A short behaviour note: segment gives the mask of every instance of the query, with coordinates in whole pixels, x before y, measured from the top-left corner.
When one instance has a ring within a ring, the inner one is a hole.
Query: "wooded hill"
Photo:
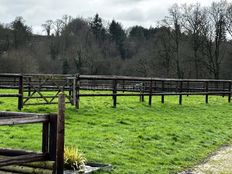
[[[97,14],[91,19],[74,18],[65,14],[62,18],[54,21],[48,19],[42,26],[47,36],[33,34],[31,28],[27,26],[22,17],[17,17],[12,23],[0,25],[0,73],[63,73],[98,74],[144,76],[162,77],[185,78],[201,78],[232,79],[232,47],[231,43],[232,29],[232,4],[225,1],[213,2],[210,7],[203,7],[199,4],[181,5],[174,4],[169,10],[169,15],[162,20],[158,22],[157,27],[152,27],[148,29],[140,26],[133,26],[128,29],[124,29],[120,23],[114,20],[106,24],[102,18]]]

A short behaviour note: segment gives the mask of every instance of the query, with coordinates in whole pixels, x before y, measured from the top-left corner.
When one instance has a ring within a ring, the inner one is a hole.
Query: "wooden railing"
[[[40,123],[43,125],[42,130],[42,148],[40,153],[34,152],[29,152],[20,150],[4,149],[0,149],[0,156],[4,156],[6,157],[0,160],[0,171],[2,166],[16,165],[30,162],[41,161],[54,161],[53,173],[58,174],[63,174],[64,154],[64,116],[65,102],[64,95],[60,93],[59,97],[59,101],[58,114],[45,114],[29,113],[7,112],[0,112],[0,126],[10,125],[29,124],[33,124]]]
[[[19,110],[25,105],[52,104],[56,104],[55,100],[59,92],[63,91],[66,92],[67,103],[74,105],[79,109],[79,101],[80,97],[87,97],[108,96],[112,97],[114,108],[117,104],[117,97],[122,96],[138,96],[142,102],[145,96],[149,96],[148,102],[151,106],[153,96],[161,96],[161,102],[165,103],[165,96],[171,95],[175,95],[179,96],[179,104],[182,104],[183,100],[182,95],[204,95],[206,104],[209,102],[208,95],[219,95],[224,97],[228,96],[228,102],[231,102],[231,86],[232,80],[197,79],[176,79],[158,78],[138,77],[95,75],[80,75],[76,74],[72,75],[44,74],[31,74],[21,75],[13,74],[12,78],[18,77],[18,83],[15,83],[15,80],[3,82],[0,74],[0,89],[8,87],[7,89],[18,89],[18,94],[13,95],[18,97],[18,106]],[[89,90],[94,92],[88,93],[81,93],[81,90]],[[42,99],[42,102],[28,102],[37,99]],[[11,74],[4,74],[2,76],[11,78]],[[103,91],[100,93],[96,93],[93,91]],[[53,92],[53,94],[49,94],[46,92]],[[1,95],[7,97],[6,93]],[[1,85],[2,83],[6,85]]]

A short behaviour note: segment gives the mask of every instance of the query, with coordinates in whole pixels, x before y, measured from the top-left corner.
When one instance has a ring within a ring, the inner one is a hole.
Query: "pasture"
[[[109,163],[113,165],[113,169],[111,173],[165,173],[176,173],[194,165],[202,161],[209,154],[221,146],[227,144],[231,143],[232,135],[232,120],[231,103],[228,103],[228,98],[219,96],[209,96],[209,104],[205,104],[205,100],[204,96],[183,96],[183,105],[178,105],[178,96],[166,96],[164,105],[160,101],[160,97],[152,97],[152,106],[147,105],[148,97],[145,97],[145,102],[139,102],[139,97],[118,97],[117,104],[117,108],[112,108],[112,97],[84,97],[79,100],[82,107],[78,110],[70,104],[66,105],[65,142],[66,146],[75,146],[85,153],[86,157],[89,161],[104,163]],[[0,147],[34,150],[39,150],[41,146],[41,126],[27,126],[6,126],[0,127],[1,134],[0,143]],[[21,111],[28,112],[37,112],[41,113],[56,112],[57,105],[44,105],[42,106],[27,106]],[[0,98],[0,110],[16,111],[17,105],[17,98]],[[12,92],[11,90],[1,90],[1,93],[7,93]]]

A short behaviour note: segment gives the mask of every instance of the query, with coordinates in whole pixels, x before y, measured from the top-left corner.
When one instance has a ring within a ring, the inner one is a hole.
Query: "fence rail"
[[[58,98],[58,94],[62,91],[66,93],[67,102],[79,108],[79,103],[80,97],[84,97],[111,96],[113,100],[113,106],[116,107],[117,103],[117,97],[122,96],[139,96],[140,101],[144,101],[145,96],[149,96],[149,105],[152,105],[152,96],[161,96],[161,102],[164,103],[165,96],[171,95],[175,95],[179,96],[179,103],[182,104],[182,95],[205,95],[205,102],[208,103],[208,95],[219,95],[228,97],[228,102],[231,102],[231,92],[232,94],[231,86],[232,80],[197,79],[179,79],[157,78],[140,77],[118,76],[94,75],[85,75],[71,74],[67,75],[53,74],[26,74],[22,75],[18,74],[0,74],[0,89],[18,89],[18,94],[0,94],[0,97],[18,97],[18,109],[21,110],[23,106],[27,105],[50,104],[56,104],[55,100]],[[82,94],[82,90],[94,91],[87,94],[86,93]],[[102,90],[101,94],[93,92]],[[38,99],[43,101],[30,102]],[[48,92],[53,92],[56,94],[51,94]],[[106,92],[104,91],[111,91],[112,93]]]
[[[63,94],[59,94],[59,101],[58,114],[43,114],[29,113],[7,112],[0,112],[0,126],[10,125],[27,124],[31,124],[40,123],[43,125],[42,134],[42,146],[41,153],[23,151],[19,150],[5,149],[0,149],[0,156],[4,156],[4,158],[0,160],[0,173],[3,166],[16,165],[24,163],[39,161],[54,161],[53,173],[58,174],[63,174],[64,152],[64,106],[65,100]]]

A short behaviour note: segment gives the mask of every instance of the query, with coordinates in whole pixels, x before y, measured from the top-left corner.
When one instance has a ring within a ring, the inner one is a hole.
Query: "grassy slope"
[[[191,97],[183,97],[183,106],[178,106],[178,97],[165,97],[165,104],[160,104],[160,97],[153,98],[153,104],[151,108],[147,104],[147,97],[145,103],[140,103],[137,97],[119,97],[117,110],[111,107],[111,98],[81,98],[80,108],[79,112],[71,106],[67,104],[66,119],[66,145],[74,145],[79,147],[86,155],[89,161],[95,161],[105,163],[110,163],[114,166],[113,173],[174,173],[197,163],[222,144],[230,143],[232,136],[232,119],[231,104],[227,103],[227,98],[217,97],[209,97],[209,104],[205,104],[203,97]],[[9,147],[40,150],[41,140],[41,126],[23,126],[13,127],[1,127],[0,147]],[[0,98],[0,110],[16,110],[17,104],[16,99],[6,99]],[[23,111],[30,112],[52,112],[56,111],[56,106],[47,106],[25,107]]]

